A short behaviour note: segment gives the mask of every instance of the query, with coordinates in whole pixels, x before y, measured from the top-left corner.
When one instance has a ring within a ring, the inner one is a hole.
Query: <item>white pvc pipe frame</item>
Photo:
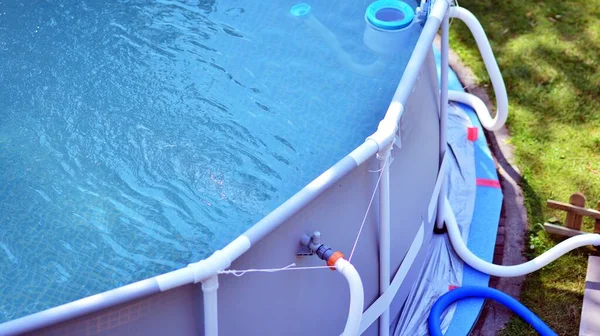
[[[233,261],[249,250],[252,244],[259,241],[313,200],[348,173],[378,153],[382,152],[391,146],[398,130],[398,124],[404,112],[404,105],[410,95],[442,21],[449,7],[448,0],[437,0],[434,4],[391,102],[375,133],[368,137],[365,142],[248,230],[223,248],[216,251],[206,259],[191,264],[187,267],[137,282],[4,323],[0,324],[0,334],[21,334],[101,310],[119,304],[186,285],[203,282],[205,293],[209,298],[204,304],[209,312],[205,312],[207,318],[211,320],[205,327],[205,332],[215,336],[218,330],[217,297],[218,282],[215,275],[229,267]],[[361,314],[357,314],[359,304],[364,305],[363,294],[355,280],[358,275],[351,275],[353,267],[346,266],[341,268],[350,285],[351,305],[345,330],[352,329],[355,324],[360,325]],[[389,194],[381,193],[381,204],[386,204],[389,210]],[[380,265],[380,273],[389,274],[390,265],[387,263]],[[396,294],[390,292],[391,288],[380,296],[390,300]],[[387,308],[379,309],[378,315],[383,315]],[[398,291],[398,286],[394,286],[394,291]],[[389,222],[379,225],[388,226]]]
[[[204,336],[218,336],[218,297],[217,293],[219,287],[218,276],[216,274],[202,281],[203,300],[204,316]]]
[[[440,135],[439,140],[440,154],[440,158],[443,158],[446,152],[447,140],[447,122],[448,100],[448,73],[449,63],[448,59],[449,47],[449,18],[446,14],[442,20],[441,31],[440,79]],[[442,184],[442,190],[438,202],[438,209],[443,209],[443,200],[442,196],[447,194],[445,180]],[[436,226],[439,230],[443,228],[443,211],[438,211],[438,215],[436,219]]]
[[[390,197],[390,175],[389,170],[391,155],[391,150],[395,141],[394,139],[391,144],[384,150],[377,154],[377,158],[379,161],[379,166],[382,172],[379,188],[380,205],[379,208],[379,252],[380,260],[379,283],[380,295],[382,295],[388,290],[390,283],[391,248]],[[379,336],[389,336],[390,314],[389,309],[382,312],[379,321]]]

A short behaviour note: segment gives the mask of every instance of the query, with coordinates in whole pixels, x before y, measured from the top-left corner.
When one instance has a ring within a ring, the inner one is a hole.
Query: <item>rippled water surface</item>
[[[384,73],[373,76],[351,72],[319,33],[288,13],[293,1],[102,1],[98,0],[0,1],[0,322],[12,319],[174,269],[200,259],[226,244],[362,142],[376,127],[394,91],[412,47],[407,45],[406,53],[395,58]],[[320,1],[312,6],[312,14],[334,33],[342,48],[357,62],[368,63],[377,59],[362,43],[365,1]]]

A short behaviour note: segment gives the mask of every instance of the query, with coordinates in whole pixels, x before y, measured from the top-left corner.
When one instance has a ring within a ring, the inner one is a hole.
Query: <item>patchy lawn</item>
[[[472,11],[479,19],[486,30],[505,80],[509,96],[510,106],[508,126],[511,133],[518,165],[523,174],[522,186],[530,222],[529,245],[530,258],[538,255],[556,244],[556,240],[549,237],[537,226],[552,216],[564,220],[564,213],[546,209],[545,202],[548,198],[567,202],[571,193],[581,191],[588,197],[588,207],[595,208],[600,198],[600,0],[576,1],[460,0],[460,5]],[[594,249],[583,248],[564,257],[555,263],[527,277],[521,301],[536,313],[561,335],[577,335],[578,331],[588,254]],[[465,26],[457,20],[451,26],[451,46],[473,70],[482,86],[489,88],[489,79],[474,42]],[[503,332],[504,335],[537,335],[532,329],[515,317]],[[590,220],[585,226],[590,230],[592,224]]]

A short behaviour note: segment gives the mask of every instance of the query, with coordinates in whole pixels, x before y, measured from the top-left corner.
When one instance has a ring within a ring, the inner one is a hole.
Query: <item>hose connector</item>
[[[335,251],[327,260],[327,265],[329,266],[331,270],[335,270],[336,269],[335,265],[338,260],[341,259],[345,258],[345,256],[339,251]]]
[[[301,237],[300,242],[301,247],[296,255],[316,255],[323,260],[326,260],[327,264],[332,270],[336,270],[345,277],[348,283],[350,292],[350,302],[348,316],[342,336],[352,336],[359,335],[360,326],[364,307],[364,290],[361,278],[355,267],[348,261],[344,259],[344,255],[338,251],[334,251],[328,246],[321,243],[321,236],[320,232],[316,231],[310,236],[305,234]]]
[[[303,256],[312,255],[316,254],[320,259],[324,260],[331,269],[335,271],[335,264],[337,260],[345,256],[339,251],[334,251],[332,248],[325,244],[321,243],[321,235],[319,231],[315,231],[311,236],[306,235],[306,234],[301,237],[300,242],[301,247],[297,254]]]

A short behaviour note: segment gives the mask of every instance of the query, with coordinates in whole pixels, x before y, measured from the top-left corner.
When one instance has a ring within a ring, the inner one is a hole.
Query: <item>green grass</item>
[[[534,247],[527,251],[530,258],[538,255],[556,244],[556,240],[549,237],[536,225],[553,216],[564,220],[564,213],[548,210],[544,204],[548,198],[567,202],[571,193],[582,190],[588,198],[588,207],[595,207],[600,197],[600,0],[575,1],[571,0],[532,1],[510,0],[499,1],[483,0],[461,0],[460,5],[472,11],[479,19],[486,30],[505,80],[510,102],[509,128],[515,148],[516,161],[523,175],[522,185],[531,228],[527,244]],[[522,302],[529,307],[561,335],[578,335],[579,324],[587,260],[587,256],[595,251],[588,249],[581,249],[562,258],[555,263],[527,277],[523,289]],[[474,42],[465,26],[457,20],[451,25],[451,46],[475,73],[480,84],[489,89],[489,80]],[[502,335],[537,335],[534,331],[519,319],[513,318]],[[589,231],[592,225],[590,221],[585,224]]]

